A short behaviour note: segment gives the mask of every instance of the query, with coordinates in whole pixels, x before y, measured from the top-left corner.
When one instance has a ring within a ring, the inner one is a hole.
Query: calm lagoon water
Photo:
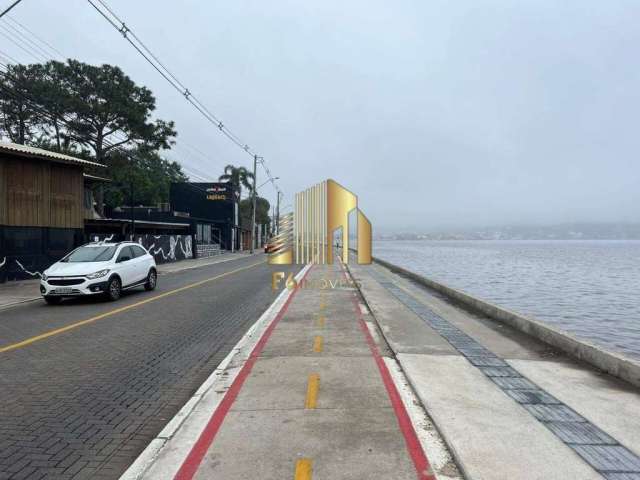
[[[612,350],[640,360],[640,241],[376,241],[373,246],[374,255],[428,277],[515,311],[535,317]]]

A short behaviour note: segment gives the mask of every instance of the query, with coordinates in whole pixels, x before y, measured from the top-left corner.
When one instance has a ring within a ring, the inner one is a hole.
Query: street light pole
[[[254,254],[255,242],[255,238],[256,216],[256,184],[257,168],[257,164],[258,156],[254,154],[253,175],[253,183],[252,194],[253,198],[252,203],[252,221],[251,240],[251,244],[250,253]]]

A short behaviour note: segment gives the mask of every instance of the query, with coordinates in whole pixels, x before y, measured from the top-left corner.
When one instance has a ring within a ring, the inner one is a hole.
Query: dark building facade
[[[187,216],[195,229],[196,245],[202,245],[219,244],[222,249],[229,250],[238,250],[240,246],[239,207],[239,198],[238,191],[229,183],[209,183],[188,182],[184,183],[172,183],[170,190],[170,202],[171,208],[174,212]]]
[[[0,281],[30,278],[37,278],[39,273],[84,241],[83,233],[85,214],[85,180],[83,176],[84,169],[89,166],[103,167],[96,163],[44,150],[11,143],[0,143]]]
[[[227,183],[200,183],[186,182],[184,183],[173,183],[170,188],[170,203],[161,207],[145,206],[132,207],[126,206],[107,212],[108,219],[99,220],[87,223],[87,230],[93,235],[98,225],[109,225],[117,220],[122,223],[122,232],[114,230],[103,230],[99,233],[111,231],[117,234],[116,238],[124,237],[130,233],[131,219],[135,217],[136,233],[162,233],[148,230],[153,225],[160,226],[181,224],[181,231],[166,232],[172,234],[191,235],[194,255],[200,257],[216,254],[223,250],[234,251],[242,248],[240,229],[238,225],[238,196],[233,186]],[[184,231],[183,225],[188,225],[188,232]]]

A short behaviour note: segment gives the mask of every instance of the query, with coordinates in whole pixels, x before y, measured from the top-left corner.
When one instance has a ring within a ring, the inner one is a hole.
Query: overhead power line
[[[0,25],[7,31],[13,35],[17,35],[18,38],[22,38],[31,49],[38,54],[43,56],[45,58],[51,57],[51,54],[43,48],[36,42],[16,26],[2,18],[2,22]]]
[[[38,113],[43,117],[53,121],[57,121],[68,127],[71,126],[73,121],[64,116],[60,116],[50,112],[37,104],[33,98],[8,89],[0,81],[0,88],[5,94],[29,104],[30,108]],[[107,147],[114,147],[112,151],[116,151],[131,161],[135,160],[135,155],[131,152],[127,150],[120,145],[116,145],[104,139],[102,144]],[[17,80],[7,71],[8,65],[0,61],[0,76],[12,79],[13,81]],[[188,187],[195,191],[206,193],[206,190],[189,183],[187,183]],[[89,140],[96,141],[97,137],[91,134],[85,134]]]
[[[57,48],[36,35],[32,31],[16,20],[8,16],[0,22],[0,27],[9,33],[8,27],[18,35],[11,38],[6,35],[0,29],[0,33],[6,37],[19,48],[39,62],[41,58],[63,56]],[[182,157],[180,162],[188,176],[200,181],[209,182],[214,181],[210,174],[206,174],[186,162],[188,155],[178,153],[178,157]],[[116,141],[116,145],[108,140],[103,140],[103,144],[106,148],[114,147],[112,151],[116,151],[128,158],[133,159],[131,152],[124,148],[126,140],[116,132],[112,135]],[[43,116],[52,120],[56,120],[63,125],[67,125],[73,121],[63,116],[45,111],[39,106],[35,109]],[[7,19],[10,20],[38,41],[42,46],[12,25],[1,23]],[[208,156],[194,146],[181,142],[185,146],[199,154],[203,159],[210,160]],[[20,64],[17,60],[4,52],[0,51],[0,56],[13,63]],[[18,94],[23,101],[29,101],[34,109],[33,100]],[[273,178],[264,164],[269,179],[273,184]],[[7,92],[3,87],[4,92],[16,97],[16,92]],[[6,77],[10,77],[9,73],[1,71]],[[4,63],[0,61],[0,66],[7,67]],[[204,190],[196,187],[195,190]],[[90,136],[90,140],[96,140]]]
[[[167,68],[163,62],[148,48],[128,25],[109,6],[105,0],[87,0],[90,5],[113,27],[120,32],[126,41],[178,92],[209,122],[215,126],[218,130],[236,145],[252,157],[258,156],[248,144],[244,142],[227,127],[220,118],[211,112],[178,78],[174,73]],[[262,157],[258,157],[266,174],[276,191],[280,191],[273,176]]]
[[[46,40],[42,38],[12,16],[8,14],[5,18],[5,20],[12,23],[28,34],[38,42],[42,47],[47,47],[42,49],[46,51],[48,48],[48,55],[52,56],[52,58],[59,57],[62,59],[66,58],[66,55]]]
[[[20,43],[15,39],[11,33],[12,32],[6,33],[5,25],[1,24],[0,23],[0,27],[3,27],[3,30],[0,30],[0,34],[24,52],[31,57],[37,62],[46,61],[46,57],[43,57],[42,55],[35,51],[28,45],[24,43]]]
[[[178,161],[189,176],[195,178],[199,181],[212,182],[213,176],[202,171],[192,166],[192,162],[188,162],[192,153],[187,153],[180,147],[184,145],[197,153],[207,161],[211,160],[204,153],[180,140],[179,144],[174,143],[173,148],[181,151],[177,153]],[[37,44],[22,34],[14,38],[14,43],[19,47],[28,47]],[[55,56],[60,52],[56,48],[46,42],[38,37],[34,37],[49,49],[53,54],[49,53],[45,49],[41,47],[41,51],[48,56]],[[20,62],[6,53],[0,50],[0,65],[4,65],[2,59],[8,60],[8,62],[19,64]],[[128,143],[126,138],[118,132],[114,132],[110,134],[117,142],[124,145]],[[108,140],[103,140],[103,144],[108,148],[114,144]],[[31,32],[25,26],[16,21],[16,23],[27,32]],[[175,162],[174,155],[167,154],[166,157]],[[72,120],[62,116],[61,121],[71,122]],[[51,80],[55,80],[54,79],[45,73],[45,76]],[[5,26],[0,19],[0,28]],[[7,25],[18,32],[14,26]],[[79,93],[78,91],[71,89],[75,93]]]
[[[4,16],[19,3],[23,0],[17,0],[13,3],[3,11],[0,14],[0,18],[2,18]]]
[[[16,59],[5,52],[4,52],[0,50],[0,56],[1,56],[8,60],[9,62],[17,64],[19,63]]]

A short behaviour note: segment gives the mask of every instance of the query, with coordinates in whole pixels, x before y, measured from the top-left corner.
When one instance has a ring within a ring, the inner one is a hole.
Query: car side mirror
[[[124,256],[119,258],[117,263],[125,262],[130,260],[131,258],[128,256]]]

